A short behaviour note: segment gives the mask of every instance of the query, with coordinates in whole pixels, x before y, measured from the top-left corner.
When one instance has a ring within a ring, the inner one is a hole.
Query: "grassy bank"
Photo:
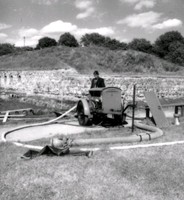
[[[0,70],[43,70],[66,69],[72,69],[76,70],[80,73],[90,73],[95,70],[99,70],[105,73],[117,73],[115,74],[124,73],[141,73],[145,74],[149,73],[162,74],[168,73],[177,74],[181,75],[181,71],[184,71],[182,66],[175,65],[164,60],[160,59],[153,55],[148,54],[130,50],[126,51],[113,51],[105,48],[99,47],[84,47],[72,48],[59,46],[55,47],[46,48],[41,50],[37,50],[29,52],[24,52],[17,54],[12,54],[0,57]]]

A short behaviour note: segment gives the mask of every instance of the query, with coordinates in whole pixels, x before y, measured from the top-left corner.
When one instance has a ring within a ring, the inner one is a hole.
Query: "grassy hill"
[[[30,51],[14,54],[5,55],[0,57],[0,70],[50,70],[66,68],[72,68],[76,69],[79,73],[86,74],[90,73],[95,70],[105,73],[114,73],[116,74],[127,73],[156,74],[183,74],[184,67],[173,64],[149,54],[139,52],[130,50],[124,51],[113,51],[105,48],[99,47],[86,47],[72,48],[60,46],[55,47],[47,48],[40,50]]]

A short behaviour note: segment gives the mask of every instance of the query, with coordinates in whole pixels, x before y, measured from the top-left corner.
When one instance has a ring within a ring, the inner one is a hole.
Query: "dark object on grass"
[[[66,137],[61,137],[63,138],[55,138],[51,139],[51,145],[47,145],[40,150],[41,151],[34,150],[30,150],[25,153],[21,158],[26,159],[31,159],[35,157],[43,155],[52,156],[63,156],[67,155],[80,156],[86,156],[91,157],[93,153],[92,151],[82,151],[79,149],[75,148],[71,148],[72,144],[72,140]]]
[[[88,151],[72,150],[70,152],[70,148],[66,148],[60,149],[50,146],[46,145],[48,146],[42,147],[44,148],[39,151],[34,150],[30,150],[28,151],[22,156],[20,157],[23,159],[28,160],[42,155],[53,156],[63,156],[67,155],[80,156],[85,156],[90,157],[94,154],[93,153],[92,151]]]
[[[61,116],[63,114],[55,111],[54,113],[56,116],[57,117]]]
[[[120,126],[125,127],[123,126],[128,124],[128,122],[127,121],[123,121],[120,125],[119,121],[118,121],[115,119],[105,118],[100,124],[101,126],[107,128]]]

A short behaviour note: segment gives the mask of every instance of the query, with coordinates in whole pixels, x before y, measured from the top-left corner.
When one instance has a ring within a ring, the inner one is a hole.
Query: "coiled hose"
[[[76,148],[77,147],[84,147],[88,145],[105,144],[127,143],[133,142],[137,142],[146,141],[157,138],[163,135],[163,131],[160,129],[159,128],[146,125],[139,123],[135,123],[135,125],[136,127],[144,130],[149,131],[149,133],[142,133],[137,135],[133,135],[128,137],[123,137],[107,138],[87,139],[77,139],[73,140],[72,145],[72,147]],[[9,134],[15,131],[27,128],[33,127],[46,125],[51,124],[62,118],[68,114],[69,113],[76,109],[76,106],[74,106],[66,112],[60,116],[52,120],[46,122],[33,124],[21,126],[14,129],[8,131],[2,134],[2,140],[3,142],[7,142],[6,137]],[[17,146],[23,147],[31,149],[41,150],[44,147],[42,146],[37,146],[24,144],[20,142],[11,142]],[[84,148],[80,148],[81,151],[85,151],[88,149]],[[93,150],[99,150],[99,148],[93,148]]]

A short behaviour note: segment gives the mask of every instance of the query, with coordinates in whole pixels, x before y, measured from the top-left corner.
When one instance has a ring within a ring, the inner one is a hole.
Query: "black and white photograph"
[[[184,200],[184,0],[29,0],[0,0],[0,200]]]

